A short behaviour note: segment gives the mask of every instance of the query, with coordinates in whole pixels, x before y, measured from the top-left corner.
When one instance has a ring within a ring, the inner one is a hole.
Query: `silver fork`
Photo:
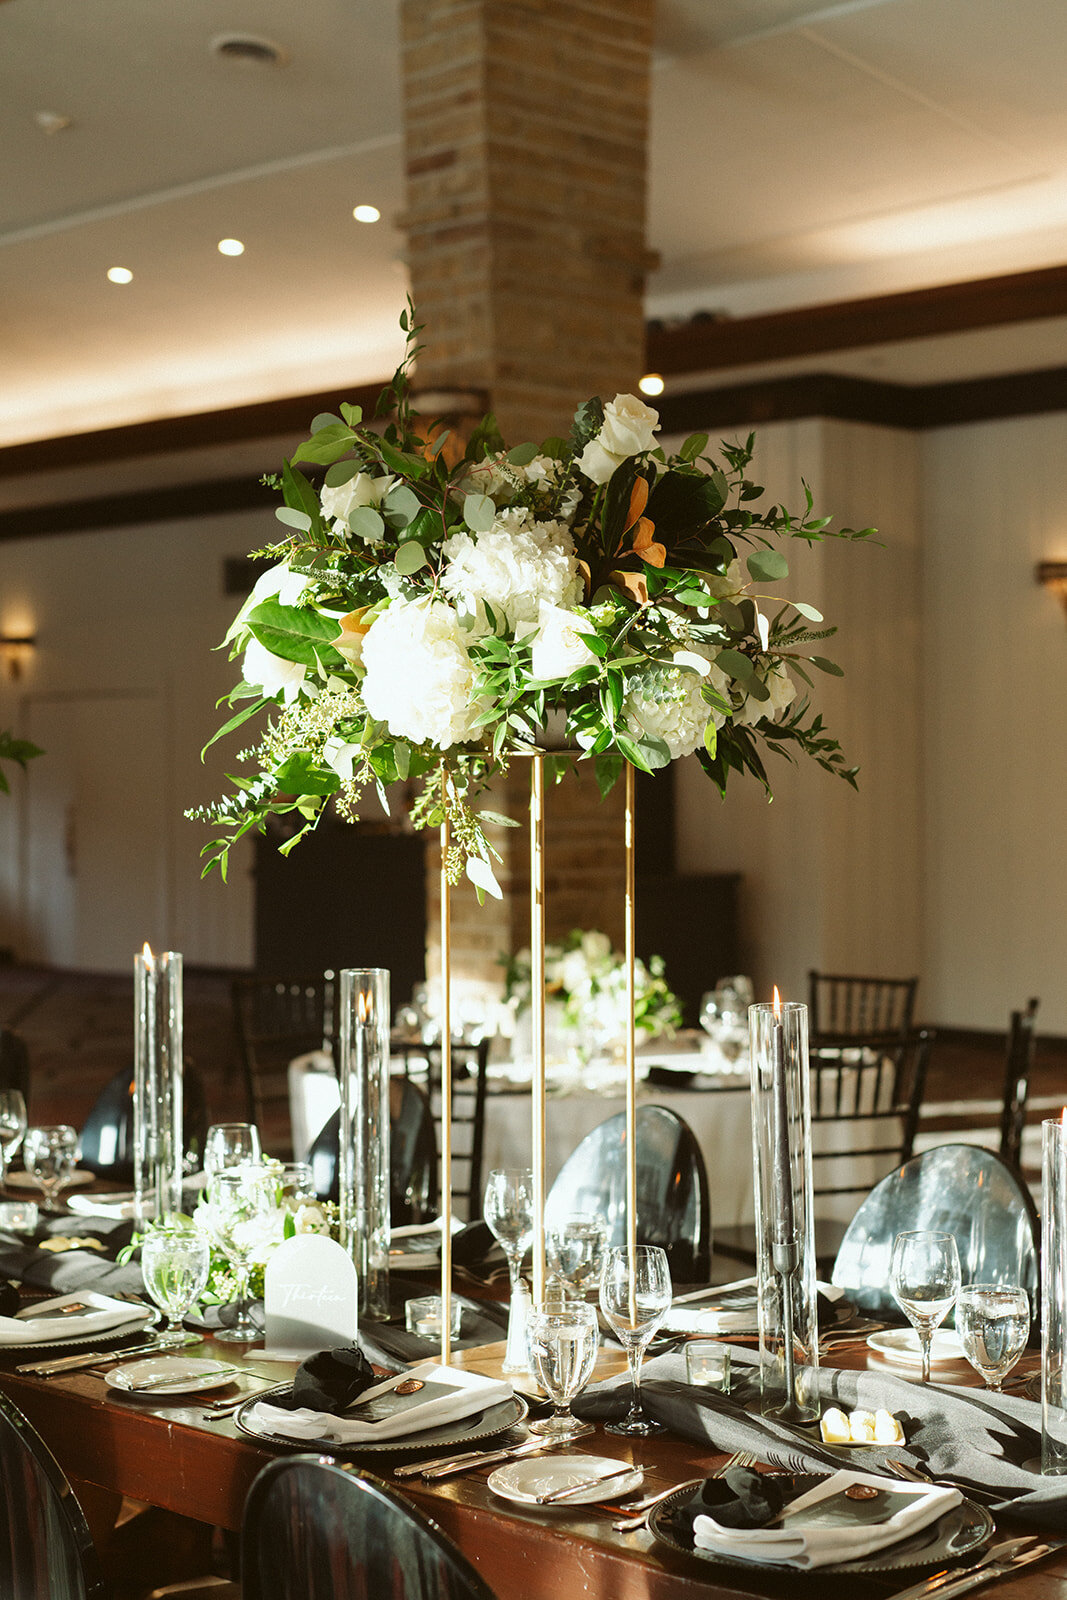
[[[639,1507],[641,1515],[614,1522],[611,1525],[614,1531],[623,1532],[647,1531],[649,1524],[649,1515],[656,1506],[680,1489],[704,1480],[697,1479],[687,1483],[673,1485],[650,1498]],[[749,1452],[737,1451],[730,1456],[716,1469],[709,1475],[714,1478],[722,1478],[730,1470],[736,1467],[751,1467],[757,1464],[759,1457]]]

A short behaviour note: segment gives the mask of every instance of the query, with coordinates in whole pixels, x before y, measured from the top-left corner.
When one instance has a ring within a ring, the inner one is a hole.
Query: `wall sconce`
[[[0,657],[6,676],[14,682],[21,678],[24,665],[28,662],[36,645],[36,635],[27,633],[0,633]]]
[[[1036,580],[1056,595],[1067,614],[1067,561],[1046,561],[1038,564],[1035,569]]]

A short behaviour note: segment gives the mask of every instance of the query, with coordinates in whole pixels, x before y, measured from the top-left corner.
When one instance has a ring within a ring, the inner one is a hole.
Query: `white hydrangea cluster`
[[[734,713],[733,721],[739,725],[752,726],[764,720],[774,720],[795,700],[796,690],[783,662],[774,662],[768,672],[760,675],[770,695],[770,699],[761,701],[749,696],[739,710]]]
[[[447,749],[472,737],[479,707],[473,700],[475,673],[467,650],[467,636],[455,612],[445,602],[428,600],[408,601],[397,599],[376,619],[365,636],[362,659],[366,674],[363,685],[363,701],[371,716],[387,725],[394,736]]]
[[[674,670],[657,674],[655,685],[635,680],[623,708],[627,724],[632,733],[662,740],[667,746],[672,760],[692,754],[702,742],[705,728],[710,720],[719,728],[725,720],[725,714],[704,699],[702,689],[707,684],[729,702],[729,679],[713,662],[707,662],[706,672]],[[691,649],[683,652],[687,661],[696,662],[700,653]]]
[[[564,523],[556,521],[535,522],[527,508],[500,511],[489,531],[476,535],[464,529],[452,535],[442,546],[445,563],[440,588],[474,617],[476,629],[488,628],[484,601],[518,638],[537,629],[541,602],[570,609],[580,596],[581,586],[571,533]]]

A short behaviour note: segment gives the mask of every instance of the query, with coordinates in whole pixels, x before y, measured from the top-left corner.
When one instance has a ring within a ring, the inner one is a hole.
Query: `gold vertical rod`
[[[452,1063],[451,1040],[451,969],[450,926],[451,896],[447,868],[450,836],[447,811],[440,826],[440,916],[441,938],[441,1150],[440,1154],[441,1234],[441,1310],[440,1358],[442,1365],[449,1365],[451,1352],[452,1236]],[[442,797],[448,775],[442,774]]]
[[[533,1304],[539,1308],[544,1302],[545,1272],[544,1214],[546,1194],[546,1114],[545,1000],[544,805],[544,758],[538,754],[533,757],[531,769],[530,826],[531,995],[532,1011],[532,1155],[534,1232],[533,1255]]]
[[[635,769],[628,761],[625,771],[625,818],[624,827],[625,849],[625,955],[627,1010],[626,1051],[626,1125],[627,1171],[626,1175],[627,1247],[630,1265],[631,1301],[631,1316],[636,1317],[635,1290],[635,1271],[637,1236],[636,1060],[635,989]]]

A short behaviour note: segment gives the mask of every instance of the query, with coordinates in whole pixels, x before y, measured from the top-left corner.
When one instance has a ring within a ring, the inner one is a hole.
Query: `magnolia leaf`
[[[793,601],[792,604],[794,609],[808,620],[815,623],[822,622],[824,619],[823,614],[814,607],[809,604],[798,601]]]
[[[463,517],[468,527],[474,532],[488,532],[492,527],[496,517],[496,507],[491,498],[483,494],[470,493],[465,496],[463,504]]]
[[[649,773],[653,770],[640,744],[629,736],[619,731],[616,735],[615,741],[619,750],[629,763],[642,771]]]
[[[309,532],[312,525],[311,517],[307,513],[288,506],[275,507],[275,516],[280,522],[301,532]]]
[[[532,443],[525,443],[517,446],[508,452],[506,459],[513,465],[520,467],[524,467],[532,462],[538,454],[537,446]]]
[[[426,551],[417,540],[409,540],[398,548],[395,559],[396,570],[403,576],[409,576],[417,571],[427,563]]]
[[[475,888],[499,900],[503,898],[500,887],[489,863],[479,856],[469,856],[466,862],[466,875]]]
[[[835,676],[844,677],[844,671],[839,665],[825,658],[817,656],[811,656],[809,659],[811,663],[825,673]]]
[[[372,543],[379,541],[383,536],[385,525],[382,516],[371,506],[359,506],[352,511],[348,519],[348,525],[351,531],[365,542]]]
[[[282,793],[301,797],[333,794],[340,786],[340,779],[332,769],[315,761],[307,752],[298,752],[291,756],[276,769],[274,776],[278,788]]]
[[[518,820],[497,812],[487,809],[482,809],[477,813],[482,821],[498,827],[511,828],[516,828],[521,825]]]
[[[754,581],[778,581],[788,576],[789,568],[785,556],[778,550],[758,550],[747,554],[746,563],[750,575]]]
[[[749,658],[742,653],[731,649],[727,649],[720,652],[716,659],[716,665],[730,677],[742,683],[747,684],[754,678],[754,668]]]
[[[251,611],[246,619],[249,630],[272,653],[284,659],[313,667],[317,664],[316,646],[332,645],[339,632],[337,618],[325,616],[314,610],[286,607],[274,598],[264,601]],[[331,648],[328,654],[338,660]]]

